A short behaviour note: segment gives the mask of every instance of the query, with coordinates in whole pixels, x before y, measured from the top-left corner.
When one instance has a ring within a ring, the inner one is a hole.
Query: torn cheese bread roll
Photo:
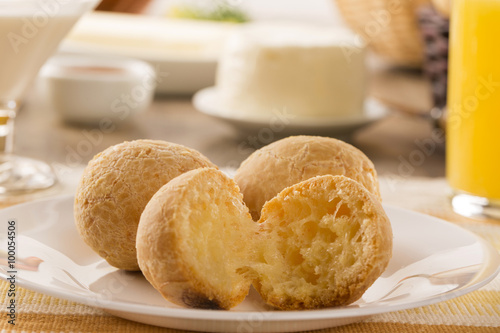
[[[255,246],[254,240],[257,227],[242,200],[242,196],[236,183],[219,170],[206,168],[188,172],[176,178],[160,189],[153,197],[146,207],[141,217],[137,237],[137,249],[139,266],[147,280],[167,299],[176,304],[197,308],[218,309],[228,309],[240,303],[248,294],[251,282],[247,275],[248,269]]]
[[[392,231],[390,222],[379,200],[358,183],[344,176],[325,175],[312,178],[287,188],[265,204],[261,215],[259,234],[260,240],[258,249],[260,253],[253,268],[257,275],[254,286],[267,303],[284,310],[313,309],[350,304],[360,298],[367,289],[382,273],[387,266],[392,254]]]
[[[268,304],[284,310],[313,309],[349,304],[359,298],[380,275],[386,267],[392,253],[392,233],[390,223],[378,199],[356,182],[346,177],[326,175],[313,178],[287,188],[264,206],[260,223],[253,222],[237,185],[221,171],[205,168],[185,173],[165,185],[154,195],[142,214],[137,235],[138,262],[146,278],[165,298],[177,304],[198,308],[229,309],[243,301],[252,283]]]

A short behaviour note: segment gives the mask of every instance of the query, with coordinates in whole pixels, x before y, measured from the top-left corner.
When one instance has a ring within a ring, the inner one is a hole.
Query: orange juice
[[[447,155],[447,177],[451,187],[456,190],[495,201],[500,200],[500,0],[454,0],[452,4],[452,15],[450,31],[450,56],[448,88]]]

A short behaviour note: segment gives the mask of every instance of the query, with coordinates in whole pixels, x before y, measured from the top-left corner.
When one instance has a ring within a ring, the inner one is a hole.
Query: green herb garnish
[[[204,8],[192,5],[185,5],[171,8],[168,17],[191,19],[206,20],[226,22],[243,23],[249,21],[248,15],[242,10],[231,5],[219,3],[209,8]]]

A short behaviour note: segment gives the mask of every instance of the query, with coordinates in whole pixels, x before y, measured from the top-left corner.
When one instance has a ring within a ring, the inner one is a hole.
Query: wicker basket
[[[424,57],[424,47],[421,33],[419,29],[416,11],[419,6],[430,3],[430,0],[334,0],[341,14],[351,28],[365,39],[368,45],[379,55],[395,65],[418,67],[422,65]]]
[[[451,0],[432,0],[433,4],[436,9],[443,17],[448,18],[449,18],[451,9]]]

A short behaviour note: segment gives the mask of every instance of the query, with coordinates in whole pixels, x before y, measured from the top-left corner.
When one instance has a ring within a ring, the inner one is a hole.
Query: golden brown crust
[[[358,183],[346,177],[326,175],[312,178],[285,189],[264,205],[260,221],[260,255],[253,267],[258,276],[254,281],[254,286],[267,303],[284,310],[312,309],[350,304],[360,298],[365,291],[384,271],[392,255],[392,231],[390,222],[379,201]]]
[[[215,167],[208,159],[198,152],[183,146],[162,141],[146,140],[139,140],[123,143],[110,147],[97,155],[90,161],[83,174],[76,193],[74,209],[74,213],[77,229],[85,242],[112,265],[119,268],[129,270],[138,270],[135,246],[136,233],[141,213],[153,194],[162,186],[175,177],[187,171],[202,167]]]
[[[292,185],[315,176],[330,174],[335,175],[343,175],[357,181],[367,188],[370,192],[380,199],[379,185],[376,172],[373,163],[358,149],[342,141],[332,138],[309,136],[293,136],[275,142],[256,151],[245,160],[237,171],[234,178],[243,193],[245,202],[249,208],[253,218],[257,220],[260,216],[260,212],[265,202],[271,199],[285,188]]]
[[[146,207],[141,217],[137,235],[137,249],[139,265],[147,280],[167,299],[177,304],[200,308],[219,309],[228,309],[243,301],[249,290],[251,280],[245,276],[246,268],[250,261],[249,256],[253,247],[253,240],[257,227],[242,200],[242,196],[236,184],[219,170],[204,168],[188,172],[174,179],[156,193]]]

